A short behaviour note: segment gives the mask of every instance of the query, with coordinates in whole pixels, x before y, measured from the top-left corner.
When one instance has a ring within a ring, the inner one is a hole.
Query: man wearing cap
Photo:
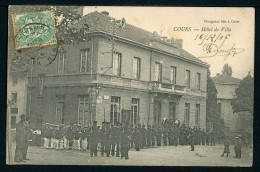
[[[29,160],[27,157],[27,152],[29,144],[29,140],[31,135],[31,130],[29,124],[29,119],[26,115],[24,123],[24,134],[25,140],[23,141],[25,141],[23,146],[25,147],[23,147],[22,158],[24,160]]]
[[[90,154],[92,158],[94,156],[92,155],[97,156],[97,147],[99,139],[99,134],[97,124],[96,120],[95,122],[94,120],[92,128],[89,135],[91,136],[89,136],[89,140]]]
[[[122,132],[121,135],[120,144],[121,142],[121,158],[124,158],[124,156],[126,160],[129,159],[128,152],[130,148],[130,138],[131,140],[127,127],[124,127]],[[140,139],[141,137],[141,132],[140,134]]]
[[[241,144],[242,144],[241,140],[241,136],[239,134],[236,138],[235,136],[235,147],[234,145],[235,154],[236,154],[234,158],[236,158],[240,159],[241,157]]]
[[[20,122],[16,124],[16,137],[15,135],[16,145],[15,156],[14,160],[15,162],[19,162],[23,161],[22,157],[24,145],[25,145],[25,127],[24,122],[26,121],[26,117],[23,113],[21,116],[21,118]]]
[[[68,141],[68,146],[71,151],[73,143],[74,135],[73,128],[73,124],[71,123],[66,132],[66,138]]]

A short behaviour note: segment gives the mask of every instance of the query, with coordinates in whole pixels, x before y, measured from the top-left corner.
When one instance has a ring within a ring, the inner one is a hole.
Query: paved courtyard
[[[247,148],[242,149],[242,158],[240,159],[233,158],[234,154],[233,146],[230,146],[230,153],[229,157],[221,157],[223,150],[223,145],[216,145],[215,147],[207,146],[195,146],[195,152],[190,151],[190,146],[180,146],[176,147],[172,146],[165,146],[154,148],[141,149],[140,151],[136,151],[132,149],[129,152],[129,160],[122,159],[118,157],[102,157],[98,151],[98,157],[90,157],[89,150],[85,151],[73,150],[59,150],[40,148],[30,146],[28,150],[28,156],[29,160],[25,162],[15,163],[12,160],[10,164],[30,164],[53,165],[57,164],[64,165],[125,165],[129,166],[134,165],[140,166],[143,165],[147,166],[151,165],[160,166],[251,166],[252,162],[252,150],[246,149]],[[12,156],[14,156],[14,151],[15,145],[13,144]]]

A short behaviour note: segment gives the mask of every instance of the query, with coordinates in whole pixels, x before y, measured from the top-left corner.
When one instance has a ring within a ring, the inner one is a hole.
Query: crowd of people
[[[146,126],[140,124],[136,126],[122,125],[119,123],[112,125],[106,122],[102,122],[102,126],[98,126],[96,121],[93,122],[93,126],[89,127],[71,123],[69,126],[62,124],[59,125],[47,123],[43,125],[41,129],[30,130],[25,115],[21,115],[21,121],[17,124],[16,143],[17,143],[15,159],[16,162],[26,160],[26,154],[28,147],[29,133],[32,133],[34,145],[38,147],[42,146],[47,149],[53,149],[60,150],[64,149],[83,150],[90,150],[91,157],[96,156],[98,151],[100,151],[101,155],[109,157],[110,155],[119,157],[129,159],[128,152],[132,147],[137,151],[144,148],[167,146],[190,145],[192,152],[194,150],[195,145],[206,145],[215,146],[215,133],[206,131],[198,127],[190,128],[192,127],[187,127],[183,124],[181,125],[179,121],[165,120],[160,125]],[[236,138],[235,148],[236,158],[241,158],[241,142]],[[222,156],[226,153],[229,154],[229,143],[227,138],[224,143],[224,150]]]
[[[140,124],[134,127],[127,125],[124,126],[119,123],[112,125],[108,123],[102,123],[102,126],[98,126],[95,121],[92,127],[87,127],[76,124],[70,124],[70,126],[65,126],[64,124],[56,125],[47,123],[43,125],[42,130],[34,130],[35,138],[35,145],[37,146],[41,145],[39,136],[43,136],[43,147],[49,149],[58,149],[56,150],[66,149],[83,150],[90,149],[91,156],[97,156],[97,150],[100,151],[102,156],[106,155],[108,157],[111,155],[124,157],[128,160],[128,149],[133,148],[137,151],[143,148],[146,148],[160,146],[164,146],[191,145],[191,151],[194,151],[194,145],[206,145],[215,146],[215,136],[214,132],[206,132],[204,129],[202,130],[198,127],[191,128],[184,125],[180,125],[180,121],[165,120],[159,125],[149,126],[142,125]]]

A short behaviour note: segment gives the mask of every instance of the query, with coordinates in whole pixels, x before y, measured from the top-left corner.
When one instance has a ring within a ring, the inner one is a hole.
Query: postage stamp
[[[55,24],[53,12],[52,10],[48,10],[46,11],[32,12],[28,13],[18,14],[13,14],[12,18],[13,22],[13,28],[15,45],[15,49],[21,49],[40,46],[52,45],[57,44],[57,41],[55,28]]]

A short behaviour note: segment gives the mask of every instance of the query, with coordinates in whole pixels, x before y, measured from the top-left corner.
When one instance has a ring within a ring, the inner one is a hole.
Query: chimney
[[[183,40],[181,39],[176,39],[177,44],[181,49],[183,45]]]
[[[108,16],[109,16],[109,12],[105,11],[103,11],[100,13]]]
[[[155,30],[153,33],[153,38],[157,38],[158,36],[158,34]]]
[[[164,36],[162,37],[163,41],[166,41],[168,39],[166,38],[168,37]]]

